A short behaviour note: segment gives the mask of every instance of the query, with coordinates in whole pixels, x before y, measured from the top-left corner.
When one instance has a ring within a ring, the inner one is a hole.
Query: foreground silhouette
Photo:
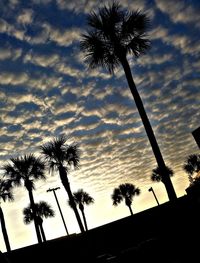
[[[62,237],[44,242],[41,244],[37,244],[14,250],[5,254],[12,263],[18,262],[22,263],[26,263],[29,258],[34,262],[41,263],[46,262],[50,263],[61,262],[65,259],[69,263],[79,262],[96,263],[110,262],[114,263],[144,262],[189,263],[199,262],[199,242],[195,242],[199,239],[200,231],[198,224],[195,228],[194,222],[199,222],[200,218],[199,210],[200,206],[199,199],[192,199],[187,195],[180,197],[176,202],[167,202],[158,206],[153,207],[135,214],[89,230],[82,233]]]
[[[138,57],[148,49],[150,45],[149,41],[146,37],[146,32],[149,25],[149,20],[146,15],[138,11],[134,12],[130,12],[123,9],[121,5],[116,2],[107,7],[99,8],[98,12],[92,12],[88,17],[88,21],[89,29],[87,34],[83,34],[82,40],[80,46],[85,55],[85,61],[89,66],[90,68],[101,67],[106,68],[111,74],[120,65],[123,67],[126,78],[144,126],[159,168],[162,172],[163,181],[169,198],[169,200],[176,200],[177,197],[170,178],[168,175],[164,160],[161,153],[149,120],[145,111],[144,106],[133,79],[130,66],[128,62],[127,55],[132,54],[136,57]]]
[[[0,250],[0,262],[3,263],[9,263],[10,261],[9,262],[7,258]]]

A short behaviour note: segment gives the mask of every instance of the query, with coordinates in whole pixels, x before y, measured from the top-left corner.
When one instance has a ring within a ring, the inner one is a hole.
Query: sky
[[[8,162],[10,158],[30,153],[39,154],[39,146],[64,133],[68,138],[68,143],[77,142],[80,147],[80,168],[69,172],[68,176],[73,193],[82,188],[94,198],[94,203],[84,208],[89,230],[130,215],[129,209],[122,203],[115,208],[112,204],[111,195],[114,189],[122,183],[132,183],[141,190],[141,194],[133,198],[132,213],[137,213],[157,205],[155,198],[148,190],[152,186],[160,204],[169,201],[163,183],[151,182],[151,172],[157,165],[142,123],[121,67],[117,69],[113,75],[102,69],[89,70],[85,64],[79,47],[81,36],[87,29],[86,17],[89,13],[108,1],[76,0],[71,1],[61,0],[0,0],[0,166]],[[173,169],[172,183],[178,197],[185,195],[185,190],[189,184],[187,175],[182,168],[186,158],[190,154],[199,153],[199,149],[191,133],[200,126],[200,91],[199,87],[200,73],[200,46],[199,42],[200,30],[200,2],[196,0],[120,0],[121,5],[130,10],[140,10],[146,12],[151,22],[151,27],[148,33],[152,48],[144,55],[136,59],[129,58],[133,77],[154,131],[166,165]],[[68,197],[61,184],[58,173],[51,175],[46,171],[47,181],[37,181],[34,196],[36,202],[44,200],[49,203],[56,213],[54,218],[44,219],[44,229],[47,240],[67,235],[53,193],[46,191],[50,188],[61,187],[56,192],[69,234],[80,233],[79,228],[73,212],[67,203]],[[15,249],[37,243],[37,239],[33,223],[24,225],[22,211],[29,203],[28,193],[24,187],[14,188],[14,202],[0,203],[4,213],[11,249]],[[0,233],[0,251],[6,251],[1,231]]]

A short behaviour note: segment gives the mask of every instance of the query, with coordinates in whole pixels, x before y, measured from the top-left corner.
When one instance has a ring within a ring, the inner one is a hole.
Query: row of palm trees
[[[37,223],[38,223],[43,242],[45,242],[46,238],[45,233],[43,227],[43,218],[50,218],[55,216],[55,212],[52,208],[51,205],[44,201],[39,201],[41,202],[35,203],[35,207],[37,219]],[[85,230],[88,231],[88,229],[84,208],[85,205],[89,205],[92,203],[94,203],[94,199],[86,192],[82,189],[77,190],[79,191],[73,193],[73,197],[76,204],[79,208],[82,214]],[[34,219],[32,209],[30,203],[29,206],[23,209],[24,221],[25,224],[30,224]],[[69,206],[73,208],[69,200],[68,201]],[[69,234],[68,231],[67,234]]]
[[[130,214],[133,215],[132,207],[131,207],[133,199],[133,197],[141,194],[141,190],[137,187],[135,187],[135,185],[128,183],[127,183],[119,185],[117,188],[115,188],[111,197],[113,201],[113,205],[116,206],[122,202],[123,200],[125,201],[125,205],[129,208]],[[190,183],[189,186],[190,187],[194,185],[199,185],[199,195],[200,193],[200,154],[190,154],[186,159],[183,166],[183,170],[188,174],[188,178]],[[151,180],[155,182],[163,182],[163,175],[159,167],[156,167],[156,168],[152,170],[151,176]],[[174,175],[174,172],[170,167],[166,166],[167,170],[167,172],[170,177]]]
[[[45,169],[48,167],[52,173],[56,170],[59,170],[60,179],[68,195],[69,200],[78,222],[81,232],[85,231],[83,224],[77,209],[75,201],[72,194],[68,178],[68,173],[72,166],[77,170],[79,163],[79,152],[78,145],[74,144],[68,145],[66,136],[61,136],[45,144],[40,147],[41,152],[41,156],[37,157],[33,154],[26,154],[26,155],[14,158],[11,158],[9,162],[2,166],[3,174],[3,180],[1,180],[1,197],[4,201],[6,198],[10,201],[13,197],[12,192],[12,188],[16,186],[17,187],[23,185],[25,188],[27,190],[30,202],[30,207],[32,212],[32,216],[36,231],[38,242],[42,243],[41,230],[37,221],[36,205],[34,201],[33,190],[35,190],[35,182],[38,180],[46,180]],[[10,245],[7,237],[5,240],[7,250],[10,251]],[[5,225],[3,231],[5,233]]]
[[[67,136],[60,136],[45,144],[40,147],[41,152],[41,156],[37,157],[32,154],[25,155],[20,157],[11,158],[9,162],[2,166],[3,176],[0,180],[0,198],[4,201],[12,201],[14,198],[12,192],[13,187],[23,185],[27,190],[30,202],[30,205],[23,210],[24,218],[24,222],[27,224],[33,221],[39,243],[47,240],[46,239],[42,225],[43,221],[42,217],[53,217],[55,214],[50,205],[43,201],[36,203],[34,201],[33,190],[35,190],[35,182],[40,179],[46,179],[45,170],[47,167],[51,171],[59,170],[60,179],[64,186],[68,195],[68,203],[72,209],[76,208],[78,216],[79,214],[77,208],[78,207],[82,214],[84,225],[82,223],[83,231],[88,230],[87,222],[84,211],[84,204],[88,205],[94,203],[94,199],[86,192],[82,189],[80,189],[76,192],[72,193],[68,179],[68,173],[72,166],[77,169],[80,160],[78,144],[67,145]],[[141,193],[140,189],[129,183],[125,183],[120,185],[113,190],[113,194],[111,196],[114,206],[118,205],[124,200],[130,211],[131,215],[133,215],[131,204],[132,206],[133,197]],[[200,172],[200,155],[196,154],[188,156],[183,166],[189,177],[190,185],[200,181],[198,175]],[[2,230],[7,250],[10,251],[10,246],[5,224],[4,215],[0,205],[0,217]],[[151,177],[152,181],[163,182],[162,174],[158,166],[157,168],[153,169]],[[169,176],[173,176],[174,172],[171,168],[167,167],[167,169]],[[79,215],[78,223],[82,222]]]

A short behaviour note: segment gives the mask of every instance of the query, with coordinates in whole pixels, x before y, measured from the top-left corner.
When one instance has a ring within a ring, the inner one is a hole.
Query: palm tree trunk
[[[3,211],[0,205],[0,218],[2,230],[3,235],[5,244],[6,246],[7,252],[10,252],[11,250],[11,249],[8,236],[5,223]]]
[[[85,227],[85,230],[88,231],[87,223],[84,211],[84,209],[81,209],[81,211],[84,223]]]
[[[128,205],[128,207],[130,211],[131,215],[133,215],[133,213],[132,209],[130,205]]]
[[[78,210],[74,201],[73,195],[71,191],[70,185],[68,180],[66,171],[64,167],[62,166],[59,167],[59,172],[61,180],[62,183],[68,195],[70,203],[72,204],[72,207],[74,212],[79,225],[79,227],[82,233],[85,232],[80,216],[78,212]]]
[[[46,242],[46,238],[45,233],[43,228],[43,224],[41,222],[39,226],[40,228],[41,233],[43,240],[43,242]]]
[[[39,226],[37,222],[37,218],[35,209],[35,205],[33,195],[32,190],[31,190],[27,188],[29,195],[30,202],[33,214],[33,217],[35,228],[38,241],[38,243],[42,243],[42,240],[40,232]]]
[[[139,94],[136,87],[135,83],[134,83],[130,67],[126,57],[124,59],[120,58],[121,63],[123,67],[127,80],[130,89],[137,107],[141,118],[148,137],[150,143],[155,157],[157,162],[158,166],[162,172],[163,183],[164,183],[168,196],[170,201],[173,201],[177,199],[177,197],[171,181],[170,177],[167,172],[165,163],[160,150],[157,142],[152,128],[144,108],[143,103]]]

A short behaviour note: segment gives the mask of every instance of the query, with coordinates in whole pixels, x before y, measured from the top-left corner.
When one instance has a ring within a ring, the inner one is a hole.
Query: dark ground
[[[133,215],[88,231],[87,233],[68,236],[48,241],[44,243],[30,246],[14,250],[9,253],[3,253],[10,263],[24,263],[33,262],[42,263],[64,262],[68,263],[75,262],[99,263],[103,262],[118,263],[145,262],[178,263],[187,262],[191,263],[195,262],[200,263],[199,247],[200,229],[200,203],[198,198],[192,198],[187,195],[178,198],[176,202],[168,202]]]

